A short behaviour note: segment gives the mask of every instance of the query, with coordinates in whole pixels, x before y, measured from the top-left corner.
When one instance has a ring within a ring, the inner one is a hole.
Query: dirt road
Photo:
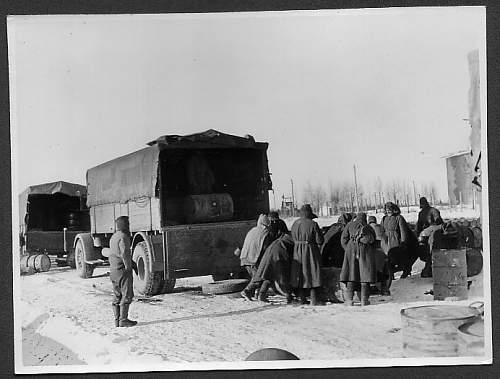
[[[130,328],[115,328],[111,307],[111,286],[106,267],[96,269],[93,278],[86,280],[78,278],[75,271],[68,268],[56,268],[48,272],[20,277],[21,301],[18,308],[23,321],[23,338],[27,341],[34,332],[64,346],[59,355],[64,357],[52,364],[78,364],[84,362],[90,365],[179,362],[243,361],[252,351],[267,347],[275,347],[287,350],[304,360],[335,360],[352,358],[354,354],[365,359],[402,357],[400,310],[405,307],[433,302],[432,296],[424,293],[432,288],[432,279],[422,279],[417,275],[393,282],[391,297],[373,296],[369,307],[346,307],[340,304],[317,307],[300,305],[286,306],[282,296],[271,296],[269,305],[223,295],[209,296],[201,292],[201,283],[211,281],[211,277],[186,278],[178,280],[174,293],[158,296],[148,299],[136,298],[131,307],[130,317],[139,321],[138,327]],[[478,275],[471,289],[469,301],[454,304],[467,304],[482,297],[482,275]],[[36,351],[37,356],[45,355],[43,348],[31,349],[24,343],[25,365],[44,364],[28,357]],[[420,270],[422,265],[416,264],[413,269],[416,275]]]

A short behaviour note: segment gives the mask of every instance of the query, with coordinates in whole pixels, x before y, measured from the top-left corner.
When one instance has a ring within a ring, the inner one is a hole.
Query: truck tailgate
[[[62,254],[65,252],[64,247],[64,231],[28,231],[25,235],[26,250],[29,252],[45,252],[49,254]],[[77,234],[85,232],[79,231],[66,231],[66,244],[68,251],[73,249],[73,242]]]
[[[176,277],[206,275],[217,273],[229,273],[237,271],[240,266],[239,258],[234,255],[234,250],[238,247],[242,247],[247,232],[256,225],[256,221],[225,222],[201,224],[173,226],[163,227],[166,240],[168,269],[177,271]]]

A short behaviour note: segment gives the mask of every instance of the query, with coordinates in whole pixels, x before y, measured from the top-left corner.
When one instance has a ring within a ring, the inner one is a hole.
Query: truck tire
[[[74,252],[75,260],[75,266],[79,276],[84,279],[91,278],[94,270],[94,266],[89,264],[85,263],[85,253],[82,241],[78,240],[76,244]]]
[[[75,252],[73,248],[70,252],[69,251],[66,258],[66,262],[69,267],[73,269],[76,269],[76,267]]]
[[[150,296],[157,295],[161,289],[163,273],[159,271],[150,271],[151,253],[146,242],[142,241],[137,244],[134,248],[132,258],[137,265],[138,274],[134,273],[134,287],[139,293],[145,296]]]
[[[245,279],[229,279],[231,280],[215,281],[217,282],[207,283],[202,285],[202,292],[205,294],[214,294],[212,295],[221,294],[225,294],[242,291],[245,288],[249,281]]]
[[[212,278],[214,282],[226,280],[228,280],[232,278],[232,275],[229,273],[218,273],[216,274],[212,274]]]
[[[172,292],[174,288],[176,283],[176,279],[174,278],[172,279],[166,280],[162,279],[161,281],[160,292],[162,294],[170,293]]]

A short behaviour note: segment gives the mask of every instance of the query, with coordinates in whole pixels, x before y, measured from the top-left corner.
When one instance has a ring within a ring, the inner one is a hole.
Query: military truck
[[[268,191],[272,188],[267,157],[268,143],[257,142],[250,136],[241,137],[210,130],[186,136],[166,135],[148,143],[148,147],[102,164],[87,171],[87,202],[90,212],[90,232],[77,235],[74,243],[77,271],[82,278],[91,278],[94,268],[109,256],[109,240],[115,229],[115,219],[122,215],[129,216],[133,259],[138,267],[134,279],[135,290],[147,296],[173,291],[177,278],[205,275],[211,275],[217,280],[231,277],[240,271],[240,261],[234,254],[235,249],[242,246],[246,233],[255,225],[259,214],[269,212]]]
[[[75,264],[73,247],[75,237],[79,234],[90,231],[90,223],[89,214],[86,204],[86,187],[82,185],[60,181],[30,186],[19,195],[20,226],[19,232],[21,255],[41,253],[56,255],[61,263],[66,262],[74,268]]]

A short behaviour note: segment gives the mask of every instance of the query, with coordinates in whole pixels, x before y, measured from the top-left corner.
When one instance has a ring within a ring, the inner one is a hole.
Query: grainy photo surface
[[[16,373],[128,372],[135,371],[482,364],[492,363],[487,181],[485,7],[444,7],[193,14],[9,16],[8,33],[12,147],[15,339]]]

